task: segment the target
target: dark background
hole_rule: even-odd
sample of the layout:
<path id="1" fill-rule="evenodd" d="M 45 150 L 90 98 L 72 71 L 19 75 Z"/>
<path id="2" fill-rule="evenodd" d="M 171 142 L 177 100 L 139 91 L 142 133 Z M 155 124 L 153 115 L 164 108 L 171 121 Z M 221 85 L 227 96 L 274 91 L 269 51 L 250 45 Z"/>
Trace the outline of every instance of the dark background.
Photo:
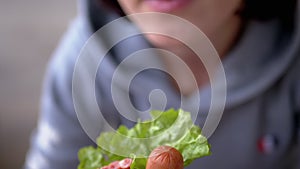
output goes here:
<path id="1" fill-rule="evenodd" d="M 63 34 L 72 20 L 76 15 L 76 0 L 53 0 L 49 1 L 41 0 L 0 0 L 0 151 L 0 166 L 4 169 L 20 169 L 24 161 L 25 155 L 29 145 L 30 134 L 34 128 L 37 122 L 39 107 L 39 100 L 41 92 L 43 78 L 48 60 L 53 52 Z"/>

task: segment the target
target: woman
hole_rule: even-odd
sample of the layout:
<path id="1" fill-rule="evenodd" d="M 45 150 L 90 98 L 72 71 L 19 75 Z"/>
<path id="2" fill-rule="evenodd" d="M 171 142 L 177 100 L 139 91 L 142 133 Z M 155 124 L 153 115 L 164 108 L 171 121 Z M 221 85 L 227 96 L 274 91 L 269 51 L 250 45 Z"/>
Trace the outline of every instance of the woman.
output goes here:
<path id="1" fill-rule="evenodd" d="M 236 0 L 142 0 L 97 1 L 91 0 L 87 2 L 81 1 L 82 12 L 65 37 L 49 67 L 44 92 L 41 116 L 26 163 L 26 169 L 41 168 L 45 169 L 76 168 L 77 162 L 77 152 L 79 148 L 93 143 L 82 128 L 73 104 L 80 104 L 86 107 L 89 112 L 88 98 L 82 98 L 73 103 L 72 92 L 72 79 L 74 67 L 81 48 L 90 36 L 105 24 L 123 15 L 147 12 L 160 12 L 174 15 L 187 20 L 202 30 L 215 47 L 222 61 L 225 71 L 227 83 L 227 97 L 224 113 L 218 127 L 209 139 L 212 149 L 212 155 L 195 161 L 188 168 L 226 169 L 239 168 L 275 169 L 300 168 L 299 160 L 300 154 L 297 142 L 299 138 L 300 80 L 297 75 L 300 70 L 299 51 L 300 39 L 299 28 L 299 3 L 295 0 L 283 2 L 276 1 Z M 114 105 L 110 88 L 114 69 L 129 55 L 141 49 L 152 47 L 168 50 L 182 59 L 191 70 L 193 77 L 187 76 L 178 67 L 178 63 L 163 55 L 159 55 L 160 61 L 172 75 L 172 79 L 159 72 L 149 72 L 136 77 L 130 89 L 131 103 L 140 110 L 146 110 L 149 106 L 147 96 L 150 90 L 161 88 L 167 95 L 167 108 L 173 107 L 178 108 L 180 100 L 178 93 L 188 97 L 197 91 L 203 93 L 204 107 L 200 112 L 207 112 L 205 100 L 210 100 L 210 96 L 206 86 L 209 85 L 209 78 L 204 66 L 195 54 L 188 49 L 185 45 L 169 37 L 147 34 L 148 35 L 129 38 L 114 46 L 106 60 L 101 63 L 99 73 L 96 77 L 96 93 L 100 107 L 111 125 L 116 126 L 120 124 L 132 125 L 130 121 L 119 115 Z M 113 35 L 104 33 L 98 38 L 102 45 L 100 49 L 105 49 Z M 143 29 L 148 21 L 138 23 L 133 20 L 123 24 Z M 203 125 L 203 116 L 198 116 L 196 120 L 199 125 Z M 125 31 L 127 26 L 115 28 L 119 31 Z M 165 24 L 163 19 L 162 23 L 156 22 L 158 27 Z M 197 85 L 190 85 L 190 81 L 195 80 Z M 97 131 L 93 134 L 87 133 L 94 136 L 98 135 Z M 82 80 L 83 86 L 86 80 Z M 178 85 L 174 83 L 175 79 Z"/>

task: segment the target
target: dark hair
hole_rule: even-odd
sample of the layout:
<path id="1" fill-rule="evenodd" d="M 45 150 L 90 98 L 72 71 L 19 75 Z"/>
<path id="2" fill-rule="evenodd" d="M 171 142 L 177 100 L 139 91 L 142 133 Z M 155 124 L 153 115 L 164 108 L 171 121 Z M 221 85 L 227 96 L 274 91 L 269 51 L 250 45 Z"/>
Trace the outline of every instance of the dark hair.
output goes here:
<path id="1" fill-rule="evenodd" d="M 123 16 L 125 15 L 122 9 L 117 0 L 96 0 L 99 2 L 106 8 L 110 10 L 112 10 L 116 12 L 120 15 Z"/>
<path id="2" fill-rule="evenodd" d="M 242 12 L 241 13 L 243 17 L 247 19 L 262 20 L 267 20 L 275 18 L 279 18 L 281 19 L 288 20 L 292 19 L 294 14 L 297 1 L 298 0 L 284 0 L 286 1 L 280 0 L 244 0 L 244 8 Z M 122 15 L 124 15 L 124 14 L 117 0 L 97 0 L 102 2 L 106 7 L 112 9 Z"/>
<path id="3" fill-rule="evenodd" d="M 285 0 L 287 1 L 279 0 L 244 0 L 244 8 L 241 12 L 242 17 L 246 19 L 265 21 L 272 19 L 277 18 L 282 22 L 283 26 L 287 29 L 292 29 L 294 22 L 296 6 L 297 6 L 297 0 Z"/>
<path id="4" fill-rule="evenodd" d="M 245 0 L 245 7 L 243 11 L 242 12 L 243 16 L 247 18 L 261 20 L 268 20 L 274 18 L 281 18 L 292 17 L 294 14 L 297 1 L 298 0 L 288 0 L 284 1 L 280 0 Z"/>

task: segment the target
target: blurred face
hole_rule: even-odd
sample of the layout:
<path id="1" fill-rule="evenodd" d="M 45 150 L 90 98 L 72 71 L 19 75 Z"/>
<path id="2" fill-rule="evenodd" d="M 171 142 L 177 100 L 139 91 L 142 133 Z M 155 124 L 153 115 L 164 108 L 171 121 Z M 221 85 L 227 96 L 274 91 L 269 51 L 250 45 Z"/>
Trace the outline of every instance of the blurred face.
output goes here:
<path id="1" fill-rule="evenodd" d="M 239 27 L 240 21 L 240 17 L 235 13 L 241 8 L 242 4 L 242 0 L 118 0 L 119 4 L 123 9 L 126 14 L 130 14 L 148 12 L 161 12 L 175 15 L 182 18 L 186 19 L 199 28 L 205 33 L 217 48 L 221 43 L 227 39 L 233 38 L 234 34 Z M 160 47 L 167 48 L 171 48 L 175 46 L 179 42 L 175 42 L 175 40 L 161 36 L 155 35 L 146 36 L 150 42 L 154 45 Z M 157 22 L 155 22 L 156 26 L 167 25 L 165 29 L 176 29 L 175 23 L 170 22 L 167 20 L 156 18 Z M 143 22 L 139 22 L 138 26 L 142 28 L 147 26 L 147 21 Z"/>

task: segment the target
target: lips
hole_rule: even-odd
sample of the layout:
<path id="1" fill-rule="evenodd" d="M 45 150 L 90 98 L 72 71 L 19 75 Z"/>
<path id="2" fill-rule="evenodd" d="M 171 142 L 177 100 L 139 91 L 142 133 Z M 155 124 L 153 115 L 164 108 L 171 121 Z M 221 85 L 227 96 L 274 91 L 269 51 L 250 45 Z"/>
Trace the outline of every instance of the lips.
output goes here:
<path id="1" fill-rule="evenodd" d="M 149 8 L 153 11 L 158 12 L 171 12 L 177 10 L 179 10 L 183 8 L 189 4 L 192 0 L 144 0 L 144 1 Z"/>

